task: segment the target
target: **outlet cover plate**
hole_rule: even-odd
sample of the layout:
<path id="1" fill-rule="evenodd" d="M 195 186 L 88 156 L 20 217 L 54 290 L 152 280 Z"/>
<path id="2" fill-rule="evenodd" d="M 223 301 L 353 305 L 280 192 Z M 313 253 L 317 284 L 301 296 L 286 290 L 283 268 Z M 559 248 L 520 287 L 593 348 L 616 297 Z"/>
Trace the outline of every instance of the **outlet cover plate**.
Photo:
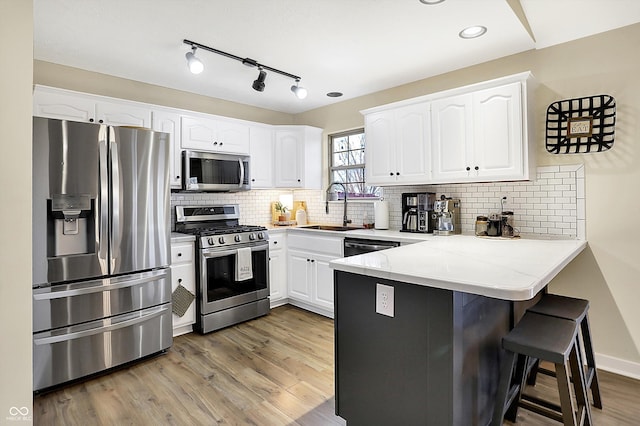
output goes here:
<path id="1" fill-rule="evenodd" d="M 394 317 L 394 287 L 376 283 L 376 313 L 384 315 L 391 317 Z"/>

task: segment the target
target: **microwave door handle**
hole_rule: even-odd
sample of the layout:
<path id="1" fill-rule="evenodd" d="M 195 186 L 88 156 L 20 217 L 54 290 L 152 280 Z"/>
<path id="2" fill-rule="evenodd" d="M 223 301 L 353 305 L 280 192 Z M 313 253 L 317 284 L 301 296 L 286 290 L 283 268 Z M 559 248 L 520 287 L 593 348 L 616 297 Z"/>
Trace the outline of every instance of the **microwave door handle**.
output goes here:
<path id="1" fill-rule="evenodd" d="M 244 164 L 242 158 L 239 158 L 238 160 L 240 168 L 240 178 L 238 187 L 241 188 L 243 185 L 245 173 Z"/>
<path id="2" fill-rule="evenodd" d="M 97 216 L 98 216 L 97 230 L 98 240 L 98 258 L 103 274 L 109 273 L 107 266 L 109 226 L 108 221 L 109 186 L 108 177 L 108 157 L 107 150 L 108 146 L 107 133 L 107 126 L 101 126 L 99 134 L 99 199 Z"/>

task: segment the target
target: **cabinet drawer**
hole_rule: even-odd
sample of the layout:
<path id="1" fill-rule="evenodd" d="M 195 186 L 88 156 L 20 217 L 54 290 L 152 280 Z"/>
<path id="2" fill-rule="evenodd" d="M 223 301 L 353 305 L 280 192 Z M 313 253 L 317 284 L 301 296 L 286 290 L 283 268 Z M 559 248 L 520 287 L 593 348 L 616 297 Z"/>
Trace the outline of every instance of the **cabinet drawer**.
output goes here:
<path id="1" fill-rule="evenodd" d="M 287 236 L 287 245 L 289 249 L 299 249 L 313 252 L 314 253 L 322 253 L 338 257 L 342 257 L 343 249 L 343 238 L 339 237 L 314 236 L 298 234 L 292 234 Z"/>
<path id="2" fill-rule="evenodd" d="M 269 249 L 272 250 L 276 250 L 285 248 L 286 244 L 286 234 L 279 234 L 275 235 L 273 234 L 269 234 Z"/>
<path id="3" fill-rule="evenodd" d="M 176 244 L 171 246 L 171 262 L 172 264 L 189 262 L 193 262 L 194 258 L 193 253 L 193 243 L 187 244 Z"/>

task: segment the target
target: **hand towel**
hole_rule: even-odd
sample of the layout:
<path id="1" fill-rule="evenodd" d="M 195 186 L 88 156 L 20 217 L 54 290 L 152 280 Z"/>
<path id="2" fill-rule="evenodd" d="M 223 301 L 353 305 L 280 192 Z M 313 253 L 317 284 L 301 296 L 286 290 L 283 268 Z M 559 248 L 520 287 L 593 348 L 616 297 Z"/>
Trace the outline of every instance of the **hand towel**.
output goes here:
<path id="1" fill-rule="evenodd" d="M 253 278 L 252 271 L 252 252 L 251 248 L 241 248 L 237 250 L 236 261 L 236 281 L 243 281 L 248 280 Z"/>

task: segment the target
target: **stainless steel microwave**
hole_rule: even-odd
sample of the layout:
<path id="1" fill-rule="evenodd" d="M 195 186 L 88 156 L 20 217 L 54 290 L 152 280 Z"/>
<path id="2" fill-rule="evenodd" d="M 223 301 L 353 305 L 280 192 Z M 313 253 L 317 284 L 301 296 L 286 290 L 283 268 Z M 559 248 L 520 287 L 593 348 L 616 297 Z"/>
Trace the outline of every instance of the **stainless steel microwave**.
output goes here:
<path id="1" fill-rule="evenodd" d="M 232 192 L 250 190 L 249 165 L 250 158 L 248 155 L 194 151 L 187 150 L 182 152 L 183 168 L 183 190 L 187 191 L 214 192 Z"/>

